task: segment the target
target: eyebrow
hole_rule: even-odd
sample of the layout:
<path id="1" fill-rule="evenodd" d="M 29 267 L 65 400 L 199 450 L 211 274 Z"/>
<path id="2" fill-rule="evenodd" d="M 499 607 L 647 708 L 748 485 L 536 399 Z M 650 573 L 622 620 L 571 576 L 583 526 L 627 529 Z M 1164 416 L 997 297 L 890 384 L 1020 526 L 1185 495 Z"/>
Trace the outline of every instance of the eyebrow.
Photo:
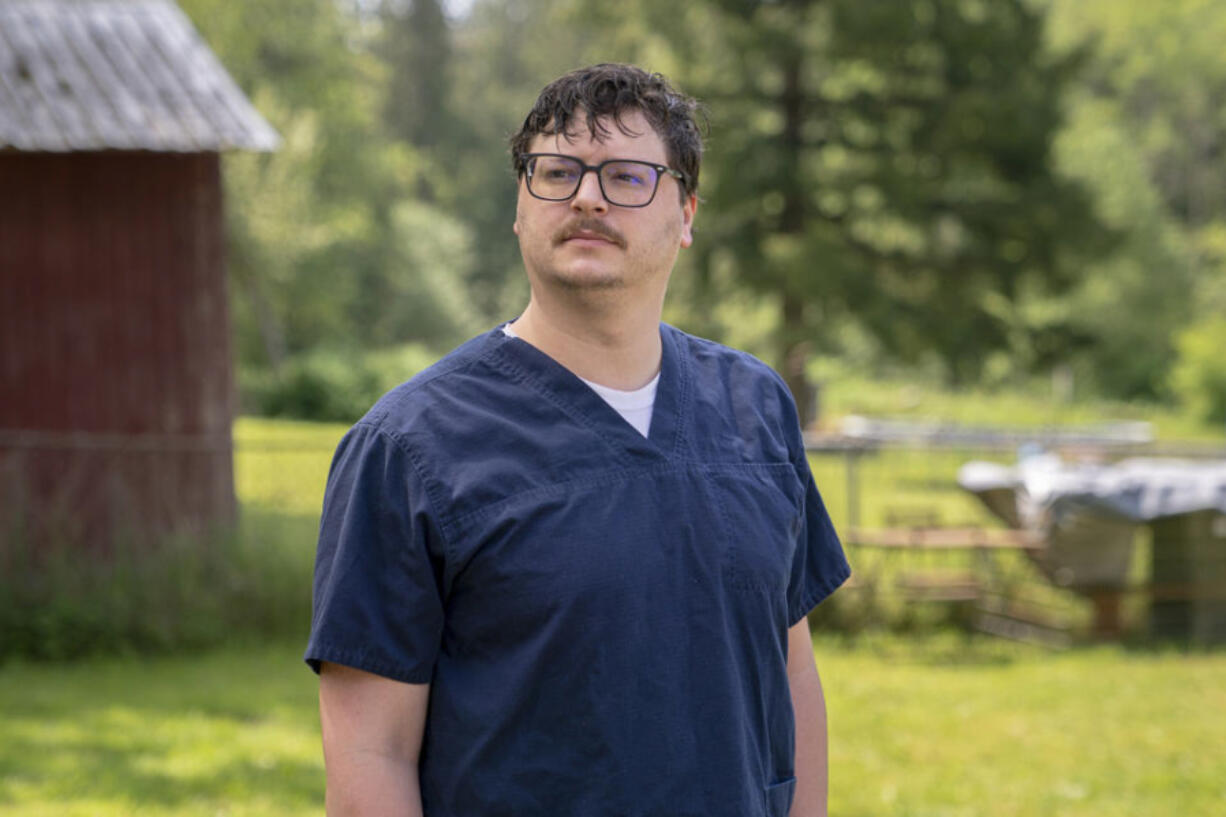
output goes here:
<path id="1" fill-rule="evenodd" d="M 588 167 L 594 167 L 609 162 L 625 161 L 636 162 L 672 169 L 667 160 L 660 160 L 623 156 L 612 156 L 590 164 L 581 157 L 570 154 L 547 151 L 532 151 L 524 154 L 525 157 L 548 156 L 556 156 L 575 160 Z"/>

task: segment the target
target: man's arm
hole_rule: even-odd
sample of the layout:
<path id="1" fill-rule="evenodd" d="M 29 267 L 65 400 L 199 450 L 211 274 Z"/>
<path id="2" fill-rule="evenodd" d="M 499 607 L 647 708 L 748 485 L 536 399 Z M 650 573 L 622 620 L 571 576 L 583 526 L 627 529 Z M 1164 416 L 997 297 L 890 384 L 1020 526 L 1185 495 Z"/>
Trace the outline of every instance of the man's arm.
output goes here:
<path id="1" fill-rule="evenodd" d="M 320 711 L 327 786 L 326 809 L 329 817 L 421 817 L 422 810 L 418 774 L 418 763 L 430 688 L 428 684 L 407 684 L 345 666 L 324 662 L 320 674 Z"/>
<path id="2" fill-rule="evenodd" d="M 824 696 L 813 654 L 813 648 L 807 618 L 802 620 L 789 629 L 787 670 L 796 726 L 795 769 L 797 785 L 790 814 L 794 817 L 827 817 L 828 781 L 828 762 L 826 710 Z"/>

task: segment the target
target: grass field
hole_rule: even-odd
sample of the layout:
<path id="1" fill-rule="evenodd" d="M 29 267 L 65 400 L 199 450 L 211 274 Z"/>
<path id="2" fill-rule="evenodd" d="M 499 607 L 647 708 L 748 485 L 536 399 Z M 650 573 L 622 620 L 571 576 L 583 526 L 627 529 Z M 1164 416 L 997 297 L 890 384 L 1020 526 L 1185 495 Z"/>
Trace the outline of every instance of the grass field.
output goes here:
<path id="1" fill-rule="evenodd" d="M 1226 652 L 1186 653 L 1099 647 L 1050 652 L 1037 647 L 938 632 L 915 637 L 863 635 L 853 641 L 820 633 L 815 647 L 830 702 L 832 814 L 846 816 L 971 817 L 1215 815 L 1226 809 Z M 322 814 L 323 777 L 313 677 L 299 659 L 307 623 L 300 637 L 271 644 L 234 645 L 202 654 L 155 658 L 109 658 L 62 664 L 10 663 L 0 666 L 0 813 L 8 817 L 117 817 L 123 815 L 238 817 Z M 343 426 L 244 419 L 235 427 L 237 484 L 247 517 L 279 528 L 294 575 L 307 571 L 327 468 Z M 983 519 L 974 503 L 948 487 L 960 455 L 884 454 L 865 469 L 864 524 L 880 524 L 892 509 L 937 507 L 947 522 Z M 842 463 L 816 459 L 813 465 L 837 524 L 846 522 Z M 873 567 L 866 554 L 854 554 L 859 571 Z"/>
<path id="2" fill-rule="evenodd" d="M 119 817 L 123 815 L 174 815 L 178 817 L 244 817 L 322 814 L 323 781 L 313 683 L 309 670 L 299 661 L 299 645 L 224 650 L 203 656 L 154 659 L 106 659 L 59 666 L 7 666 L 0 670 L 0 813 L 17 817 Z"/>
<path id="3" fill-rule="evenodd" d="M 1226 655 L 1181 655 L 1173 653 L 1130 653 L 1117 648 L 1092 648 L 1051 655 L 989 641 L 972 648 L 956 642 L 904 645 L 896 641 L 877 649 L 864 643 L 849 651 L 819 640 L 817 651 L 829 697 L 832 756 L 832 814 L 854 817 L 873 815 L 1036 817 L 1040 815 L 1147 817 L 1220 814 L 1226 799 L 1226 710 Z"/>
<path id="4" fill-rule="evenodd" d="M 1021 645 L 935 636 L 914 643 L 892 638 L 854 643 L 818 636 L 816 651 L 830 705 L 832 815 L 1043 817 L 1153 817 L 1221 814 L 1226 788 L 1226 654 L 1151 653 L 1101 647 L 1054 654 Z M 300 644 L 232 648 L 197 657 L 98 660 L 64 666 L 10 665 L 0 671 L 0 812 L 9 817 L 115 817 L 144 814 L 171 817 L 305 817 L 322 814 L 323 773 L 319 750 L 314 678 L 300 661 Z"/>

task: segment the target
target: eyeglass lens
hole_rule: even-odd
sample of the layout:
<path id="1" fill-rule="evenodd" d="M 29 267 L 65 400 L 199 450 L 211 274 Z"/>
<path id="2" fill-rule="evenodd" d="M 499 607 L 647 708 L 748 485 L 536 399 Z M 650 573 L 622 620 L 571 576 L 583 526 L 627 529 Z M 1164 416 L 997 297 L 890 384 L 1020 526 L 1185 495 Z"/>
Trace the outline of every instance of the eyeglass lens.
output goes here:
<path id="1" fill-rule="evenodd" d="M 630 160 L 617 160 L 600 165 L 599 180 L 603 194 L 610 203 L 623 206 L 641 206 L 650 202 L 655 194 L 659 176 L 655 167 L 647 163 Z M 585 167 L 579 161 L 569 157 L 557 156 L 539 156 L 532 159 L 533 164 L 528 175 L 529 190 L 538 197 L 554 200 L 565 200 L 574 195 L 579 188 Z"/>

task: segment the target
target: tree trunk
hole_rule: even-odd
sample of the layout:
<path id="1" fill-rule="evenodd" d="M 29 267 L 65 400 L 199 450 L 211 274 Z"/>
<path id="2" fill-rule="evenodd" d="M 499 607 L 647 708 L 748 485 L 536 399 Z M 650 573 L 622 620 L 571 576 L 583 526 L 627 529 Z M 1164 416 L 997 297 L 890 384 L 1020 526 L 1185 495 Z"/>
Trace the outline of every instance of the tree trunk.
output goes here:
<path id="1" fill-rule="evenodd" d="M 804 303 L 803 299 L 787 291 L 783 296 L 781 336 L 783 340 L 782 351 L 781 373 L 795 401 L 801 426 L 808 427 L 817 421 L 817 406 L 815 389 L 807 378 L 805 367 L 810 350 L 809 340 L 805 339 Z"/>
<path id="2" fill-rule="evenodd" d="M 784 206 L 779 223 L 781 233 L 799 236 L 805 232 L 806 211 L 801 169 L 803 149 L 802 130 L 804 114 L 804 98 L 801 83 L 803 55 L 799 50 L 785 53 L 783 68 L 784 86 L 781 98 L 784 116 L 784 126 L 781 138 L 787 175 L 783 181 Z M 802 427 L 807 427 L 816 421 L 816 396 L 805 370 L 810 349 L 805 318 L 805 300 L 797 292 L 797 284 L 786 276 L 783 283 L 782 318 L 780 333 L 780 370 L 794 398 Z"/>
<path id="3" fill-rule="evenodd" d="M 287 347 L 284 330 L 273 306 L 266 295 L 257 274 L 236 258 L 231 267 L 233 276 L 248 299 L 258 327 L 267 362 L 273 373 L 279 373 L 287 357 Z"/>

